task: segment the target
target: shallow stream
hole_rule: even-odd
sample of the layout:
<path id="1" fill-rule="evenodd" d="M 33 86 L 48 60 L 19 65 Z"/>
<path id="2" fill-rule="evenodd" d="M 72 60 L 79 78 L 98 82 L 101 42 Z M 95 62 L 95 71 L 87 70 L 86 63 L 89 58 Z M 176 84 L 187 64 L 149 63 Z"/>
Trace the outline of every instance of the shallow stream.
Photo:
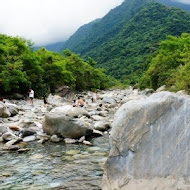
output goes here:
<path id="1" fill-rule="evenodd" d="M 47 142 L 44 144 L 39 144 L 35 142 L 30 145 L 31 151 L 23 153 L 9 152 L 0 152 L 0 190 L 23 190 L 25 189 L 30 190 L 53 189 L 76 190 L 100 190 L 103 172 L 102 168 L 105 161 L 108 155 L 109 149 L 108 135 L 103 137 L 95 138 L 91 141 L 94 146 L 88 146 L 80 144 L 66 144 L 60 143 L 58 144 Z M 0 150 L 2 145 L 4 144 L 0 144 Z"/>

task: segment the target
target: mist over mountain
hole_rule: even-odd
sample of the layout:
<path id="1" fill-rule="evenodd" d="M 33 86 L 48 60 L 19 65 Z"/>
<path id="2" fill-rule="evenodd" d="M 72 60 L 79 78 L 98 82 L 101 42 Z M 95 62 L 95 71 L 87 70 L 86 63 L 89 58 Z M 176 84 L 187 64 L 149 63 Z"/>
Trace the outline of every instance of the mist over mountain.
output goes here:
<path id="1" fill-rule="evenodd" d="M 63 49 L 70 49 L 75 52 L 83 54 L 83 50 L 86 48 L 87 44 L 93 43 L 97 43 L 97 41 L 99 45 L 108 40 L 112 38 L 122 27 L 134 14 L 134 12 L 137 12 L 139 8 L 140 7 L 146 2 L 152 2 L 155 0 L 145 0 L 141 1 L 138 0 L 134 1 L 129 0 L 125 0 L 122 4 L 114 9 L 111 10 L 107 15 L 100 19 L 97 19 L 89 23 L 82 26 L 66 41 L 56 43 L 47 45 L 46 44 L 46 49 L 58 52 L 62 52 Z M 168 6 L 172 6 L 183 9 L 183 10 L 190 11 L 190 4 L 184 4 L 183 0 L 182 2 L 175 0 L 157 0 L 158 3 L 164 4 Z M 87 49 L 89 49 L 88 46 Z"/>

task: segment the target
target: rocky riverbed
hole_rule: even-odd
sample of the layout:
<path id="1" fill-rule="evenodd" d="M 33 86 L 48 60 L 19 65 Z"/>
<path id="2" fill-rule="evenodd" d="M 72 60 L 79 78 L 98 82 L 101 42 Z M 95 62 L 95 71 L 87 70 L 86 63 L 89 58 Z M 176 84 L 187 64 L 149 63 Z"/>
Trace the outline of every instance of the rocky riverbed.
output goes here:
<path id="1" fill-rule="evenodd" d="M 0 189 L 57 189 L 80 190 L 113 190 L 140 189 L 144 190 L 163 189 L 169 189 L 173 190 L 182 189 L 186 190 L 190 188 L 189 178 L 190 180 L 189 160 L 190 150 L 189 146 L 190 126 L 190 97 L 183 92 L 173 93 L 164 91 L 164 86 L 155 93 L 149 89 L 142 91 L 134 90 L 130 88 L 123 90 L 119 89 L 103 91 L 98 92 L 98 101 L 92 102 L 93 92 L 85 92 L 75 95 L 76 97 L 81 96 L 85 101 L 85 107 L 73 107 L 71 101 L 74 97 L 70 99 L 62 97 L 56 95 L 48 97 L 48 106 L 44 108 L 42 100 L 35 100 L 32 107 L 28 101 L 6 100 L 5 104 L 0 102 L 0 171 Z"/>
<path id="2" fill-rule="evenodd" d="M 133 99 L 141 99 L 146 97 L 152 91 L 147 91 L 140 93 L 131 89 L 103 91 L 98 92 L 98 101 L 92 102 L 92 92 L 87 92 L 75 95 L 85 99 L 85 104 L 84 108 L 73 108 L 71 100 L 56 95 L 48 97 L 48 105 L 44 108 L 42 100 L 35 99 L 33 107 L 28 101 L 20 100 L 6 100 L 5 104 L 0 102 L 0 163 L 1 172 L 0 175 L 0 189 L 55 189 L 101 189 L 101 184 L 103 172 L 103 166 L 109 152 L 109 134 L 115 111 L 124 103 Z M 66 128 L 60 132 L 60 126 L 64 125 Z"/>

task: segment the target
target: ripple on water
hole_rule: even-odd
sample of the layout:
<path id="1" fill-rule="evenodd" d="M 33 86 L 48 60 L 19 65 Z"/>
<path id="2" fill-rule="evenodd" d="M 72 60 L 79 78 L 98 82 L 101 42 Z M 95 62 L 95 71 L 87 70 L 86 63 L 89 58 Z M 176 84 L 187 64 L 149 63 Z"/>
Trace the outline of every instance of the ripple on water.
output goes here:
<path id="1" fill-rule="evenodd" d="M 106 159 L 108 155 L 109 148 L 108 137 L 98 137 L 100 138 L 93 139 L 92 142 L 94 146 L 90 147 L 80 144 L 70 144 L 66 145 L 62 144 L 46 143 L 44 145 L 40 145 L 34 142 L 35 143 L 30 144 L 31 151 L 24 153 L 20 154 L 12 152 L 13 153 L 6 153 L 1 155 L 0 164 L 0 171 L 2 171 L 0 174 L 0 190 L 10 189 L 11 190 L 15 190 L 36 189 L 34 190 L 49 189 L 80 190 L 96 190 L 101 189 L 101 182 L 103 173 L 102 166 Z"/>

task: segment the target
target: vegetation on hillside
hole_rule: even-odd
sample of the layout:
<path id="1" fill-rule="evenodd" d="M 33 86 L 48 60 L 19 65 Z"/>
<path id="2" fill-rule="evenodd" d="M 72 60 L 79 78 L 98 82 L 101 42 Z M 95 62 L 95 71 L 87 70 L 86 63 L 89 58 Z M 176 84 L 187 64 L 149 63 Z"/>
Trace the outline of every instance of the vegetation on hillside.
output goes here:
<path id="1" fill-rule="evenodd" d="M 146 62 L 147 58 L 158 49 L 160 42 L 165 39 L 167 35 L 180 36 L 183 32 L 190 33 L 190 15 L 189 13 L 173 7 L 168 7 L 150 0 L 126 0 L 123 4 L 113 10 L 107 15 L 92 25 L 92 22 L 89 27 L 85 26 L 84 30 L 78 30 L 66 43 L 71 50 L 78 53 L 85 57 L 91 56 L 98 64 L 96 65 L 105 69 L 109 72 L 108 73 L 118 79 L 120 79 L 124 82 L 132 85 L 138 82 L 143 72 L 149 67 L 148 61 Z M 168 5 L 176 5 L 173 1 L 168 0 L 164 2 Z M 74 40 L 77 35 L 78 41 Z M 162 0 L 158 0 L 159 2 L 163 2 Z M 117 20 L 117 24 L 115 23 L 115 19 Z M 115 15 L 121 15 L 118 17 Z"/>
<path id="2" fill-rule="evenodd" d="M 58 53 L 48 51 L 44 48 L 39 49 L 36 53 L 33 51 L 31 42 L 21 38 L 15 37 L 11 37 L 4 35 L 0 34 L 0 94 L 8 94 L 17 92 L 22 93 L 27 93 L 30 87 L 35 90 L 37 95 L 41 95 L 44 90 L 50 90 L 52 93 L 57 88 L 62 85 L 67 85 L 71 87 L 76 90 L 81 90 L 102 89 L 106 88 L 115 84 L 116 80 L 113 79 L 107 76 L 102 69 L 98 69 L 94 67 L 96 63 L 93 59 L 89 58 L 85 60 L 68 50 L 64 51 L 63 55 Z"/>
<path id="3" fill-rule="evenodd" d="M 86 56 L 90 56 L 94 58 L 99 64 L 97 65 L 104 68 L 113 76 L 118 79 L 129 82 L 131 84 L 137 83 L 143 71 L 147 69 L 148 65 L 146 62 L 147 57 L 157 50 L 159 43 L 166 38 L 166 35 L 180 36 L 182 32 L 190 33 L 190 14 L 175 8 L 169 8 L 165 6 L 156 3 L 152 3 L 137 14 L 123 27 L 122 31 L 110 41 L 94 49 L 92 48 L 88 53 L 87 51 Z"/>
<path id="4" fill-rule="evenodd" d="M 181 37 L 169 36 L 168 35 L 167 39 L 161 42 L 160 45 L 159 49 L 156 54 L 150 61 L 150 66 L 140 80 L 139 85 L 141 89 L 147 88 L 151 88 L 156 89 L 161 86 L 165 85 L 171 90 L 177 91 L 178 90 L 185 90 L 190 93 L 190 34 L 183 33 Z"/>

